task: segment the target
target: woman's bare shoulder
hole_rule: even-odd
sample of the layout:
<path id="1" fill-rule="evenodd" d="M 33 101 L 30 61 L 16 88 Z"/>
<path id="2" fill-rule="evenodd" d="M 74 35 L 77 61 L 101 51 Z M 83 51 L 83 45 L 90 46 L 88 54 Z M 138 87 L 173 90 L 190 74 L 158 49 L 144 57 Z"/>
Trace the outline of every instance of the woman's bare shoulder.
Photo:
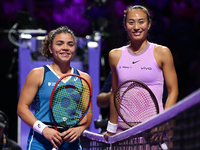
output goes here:
<path id="1" fill-rule="evenodd" d="M 44 67 L 38 67 L 33 69 L 32 69 L 29 74 L 32 75 L 36 76 L 40 76 L 43 75 L 44 71 Z"/>
<path id="2" fill-rule="evenodd" d="M 111 58 L 114 57 L 116 58 L 117 56 L 119 58 L 121 56 L 122 50 L 123 47 L 118 47 L 120 48 L 116 48 L 112 49 L 109 53 L 109 57 Z"/>
<path id="3" fill-rule="evenodd" d="M 157 44 L 155 47 L 155 52 L 163 55 L 167 53 L 170 53 L 170 51 L 168 47 L 166 46 L 161 45 Z"/>
<path id="4" fill-rule="evenodd" d="M 90 75 L 88 73 L 78 70 L 79 73 L 81 77 L 82 77 L 88 81 L 88 82 L 92 83 Z"/>

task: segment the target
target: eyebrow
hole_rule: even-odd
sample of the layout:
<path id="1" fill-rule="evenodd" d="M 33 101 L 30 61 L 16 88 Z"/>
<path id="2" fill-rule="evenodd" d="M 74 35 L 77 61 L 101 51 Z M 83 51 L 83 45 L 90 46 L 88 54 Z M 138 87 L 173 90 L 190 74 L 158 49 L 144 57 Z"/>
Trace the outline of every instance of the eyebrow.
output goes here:
<path id="1" fill-rule="evenodd" d="M 136 19 L 128 19 L 128 21 L 134 21 Z M 139 18 L 138 20 L 140 21 L 141 20 L 146 20 L 143 18 Z"/>
<path id="2" fill-rule="evenodd" d="M 59 40 L 57 40 L 56 43 L 59 42 L 63 42 L 65 41 Z"/>
<path id="3" fill-rule="evenodd" d="M 62 40 L 57 40 L 56 43 L 59 42 L 65 42 Z M 73 41 L 69 41 L 66 43 L 76 43 Z"/>
<path id="4" fill-rule="evenodd" d="M 72 41 L 68 41 L 69 44 L 73 43 L 74 44 L 76 42 Z"/>

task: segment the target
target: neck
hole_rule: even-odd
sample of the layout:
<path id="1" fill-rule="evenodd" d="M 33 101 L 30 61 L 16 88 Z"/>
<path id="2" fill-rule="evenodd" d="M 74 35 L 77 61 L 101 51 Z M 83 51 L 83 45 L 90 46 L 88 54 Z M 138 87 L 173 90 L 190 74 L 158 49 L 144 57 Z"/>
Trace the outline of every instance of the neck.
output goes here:
<path id="1" fill-rule="evenodd" d="M 69 65 L 64 65 L 66 64 L 62 65 L 58 65 L 55 63 L 53 63 L 50 65 L 53 70 L 59 75 L 61 76 L 66 74 L 70 74 L 71 72 L 71 66 Z"/>
<path id="2" fill-rule="evenodd" d="M 139 53 L 143 51 L 147 44 L 147 40 L 146 40 L 142 42 L 131 42 L 130 47 L 131 50 L 135 53 Z"/>

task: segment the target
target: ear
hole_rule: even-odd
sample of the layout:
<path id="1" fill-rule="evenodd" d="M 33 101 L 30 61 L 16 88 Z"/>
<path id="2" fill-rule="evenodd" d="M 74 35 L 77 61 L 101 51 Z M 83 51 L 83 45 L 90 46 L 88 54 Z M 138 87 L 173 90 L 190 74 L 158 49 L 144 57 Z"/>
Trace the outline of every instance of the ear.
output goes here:
<path id="1" fill-rule="evenodd" d="M 124 25 L 125 30 L 127 30 L 126 25 Z"/>
<path id="2" fill-rule="evenodd" d="M 52 46 L 50 45 L 47 47 L 49 48 L 49 52 L 52 54 L 53 53 L 52 48 Z"/>
<path id="3" fill-rule="evenodd" d="M 148 24 L 148 29 L 150 29 L 151 25 L 151 23 Z"/>

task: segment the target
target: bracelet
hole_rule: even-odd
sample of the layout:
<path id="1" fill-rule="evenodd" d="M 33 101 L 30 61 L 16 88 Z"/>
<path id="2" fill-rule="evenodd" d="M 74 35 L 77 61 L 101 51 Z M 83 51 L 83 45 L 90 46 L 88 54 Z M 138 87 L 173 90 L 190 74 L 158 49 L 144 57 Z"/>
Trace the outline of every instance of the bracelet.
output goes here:
<path id="1" fill-rule="evenodd" d="M 45 127 L 47 127 L 47 125 L 46 125 L 40 121 L 38 120 L 34 123 L 33 128 L 33 130 L 38 133 L 42 135 L 42 133 Z"/>
<path id="2" fill-rule="evenodd" d="M 114 124 L 109 121 L 108 120 L 107 131 L 112 133 L 116 133 L 118 124 Z"/>

